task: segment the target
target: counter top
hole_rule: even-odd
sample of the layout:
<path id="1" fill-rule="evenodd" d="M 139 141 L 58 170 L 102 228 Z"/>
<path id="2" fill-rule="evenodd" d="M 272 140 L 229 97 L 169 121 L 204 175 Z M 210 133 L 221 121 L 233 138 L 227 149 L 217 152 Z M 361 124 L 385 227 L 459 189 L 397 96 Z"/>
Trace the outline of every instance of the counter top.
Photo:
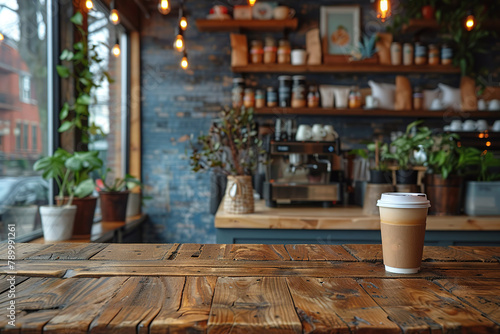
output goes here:
<path id="1" fill-rule="evenodd" d="M 381 245 L 283 245 L 121 244 L 76 243 L 60 244 L 16 244 L 14 251 L 15 260 L 7 263 L 9 244 L 0 244 L 0 260 L 4 276 L 0 285 L 0 331 L 17 329 L 23 332 L 78 333 L 204 333 L 313 333 L 350 333 L 365 332 L 374 333 L 429 332 L 494 333 L 500 332 L 500 247 L 425 247 L 421 272 L 414 275 L 387 274 L 381 263 Z M 14 306 L 15 324 L 8 317 L 10 304 Z M 11 302 L 13 290 L 15 295 L 15 305 Z"/>
<path id="2" fill-rule="evenodd" d="M 362 207 L 337 207 L 331 208 L 313 207 L 286 207 L 270 208 L 265 206 L 265 201 L 256 201 L 255 212 L 251 214 L 238 215 L 225 213 L 221 204 L 215 216 L 215 227 L 223 229 L 297 229 L 320 230 L 380 230 L 379 216 L 367 216 L 362 214 Z M 500 231 L 500 216 L 482 217 L 460 216 L 428 216 L 427 223 L 427 230 L 444 231 L 461 231 L 465 230 L 476 231 Z"/>

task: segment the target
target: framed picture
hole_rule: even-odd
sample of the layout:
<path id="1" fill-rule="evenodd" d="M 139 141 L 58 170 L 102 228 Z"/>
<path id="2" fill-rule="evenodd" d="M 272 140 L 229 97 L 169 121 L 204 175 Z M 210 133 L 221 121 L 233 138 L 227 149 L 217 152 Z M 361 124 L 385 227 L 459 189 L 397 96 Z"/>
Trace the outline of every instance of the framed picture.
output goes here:
<path id="1" fill-rule="evenodd" d="M 360 39 L 360 6 L 322 6 L 320 10 L 320 33 L 322 38 L 324 61 L 326 63 L 348 61 L 348 57 L 351 51 L 358 43 Z"/>

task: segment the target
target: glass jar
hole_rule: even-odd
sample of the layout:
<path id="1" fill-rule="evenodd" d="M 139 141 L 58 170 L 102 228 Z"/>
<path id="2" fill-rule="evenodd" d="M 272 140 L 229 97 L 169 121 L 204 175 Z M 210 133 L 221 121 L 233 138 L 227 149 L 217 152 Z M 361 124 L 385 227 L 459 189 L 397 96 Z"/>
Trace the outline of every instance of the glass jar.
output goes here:
<path id="1" fill-rule="evenodd" d="M 292 79 L 290 76 L 284 75 L 279 77 L 278 76 L 279 84 L 278 94 L 279 100 L 279 106 L 282 107 L 290 107 L 291 105 L 291 85 Z"/>
<path id="2" fill-rule="evenodd" d="M 416 110 L 422 110 L 423 108 L 423 95 L 422 88 L 418 86 L 416 87 L 415 88 L 413 94 L 413 109 Z"/>
<path id="3" fill-rule="evenodd" d="M 291 107 L 294 108 L 302 108 L 306 107 L 307 103 L 307 97 L 305 76 L 299 75 L 297 75 L 292 77 L 293 83 L 292 90 Z"/>
<path id="4" fill-rule="evenodd" d="M 397 42 L 393 42 L 391 45 L 391 64 L 394 65 L 400 65 L 402 56 L 401 44 Z"/>
<path id="5" fill-rule="evenodd" d="M 265 102 L 265 94 L 264 90 L 258 89 L 260 90 L 256 90 L 255 97 L 255 107 L 257 108 L 261 108 L 265 107 L 266 103 Z"/>
<path id="6" fill-rule="evenodd" d="M 278 106 L 278 95 L 276 89 L 273 87 L 268 87 L 267 90 L 267 107 L 274 107 Z"/>
<path id="7" fill-rule="evenodd" d="M 250 55 L 251 55 L 250 59 L 252 64 L 261 64 L 263 61 L 264 51 L 262 41 L 258 40 L 253 40 L 251 43 Z"/>
<path id="8" fill-rule="evenodd" d="M 264 55 L 264 62 L 265 64 L 269 64 L 276 63 L 277 59 L 277 50 L 276 41 L 275 39 L 271 37 L 267 37 L 265 40 Z"/>
<path id="9" fill-rule="evenodd" d="M 284 39 L 279 41 L 279 45 L 277 53 L 278 63 L 281 64 L 290 64 L 291 62 L 291 49 L 289 41 Z"/>
<path id="10" fill-rule="evenodd" d="M 350 109 L 357 109 L 361 108 L 361 94 L 359 90 L 359 87 L 355 86 L 353 86 L 350 91 L 348 99 Z"/>
<path id="11" fill-rule="evenodd" d="M 319 100 L 320 98 L 317 86 L 310 86 L 309 88 L 309 92 L 307 98 L 307 106 L 310 108 L 314 108 L 319 107 Z"/>
<path id="12" fill-rule="evenodd" d="M 427 50 L 426 46 L 418 43 L 416 43 L 415 48 L 415 56 L 414 61 L 416 65 L 423 65 L 427 64 Z"/>
<path id="13" fill-rule="evenodd" d="M 440 63 L 440 53 L 439 48 L 435 45 L 431 44 L 428 48 L 428 64 L 431 65 L 439 65 Z"/>
<path id="14" fill-rule="evenodd" d="M 413 65 L 414 55 L 414 49 L 413 44 L 409 43 L 405 43 L 403 47 L 403 64 L 407 66 L 412 65 Z"/>
<path id="15" fill-rule="evenodd" d="M 251 88 L 246 88 L 244 92 L 244 98 L 243 100 L 245 108 L 251 108 L 255 106 L 255 94 L 253 89 Z"/>
<path id="16" fill-rule="evenodd" d="M 245 87 L 244 79 L 242 78 L 233 78 L 232 99 L 232 104 L 233 108 L 240 108 L 243 104 L 244 91 Z"/>
<path id="17" fill-rule="evenodd" d="M 452 48 L 449 46 L 445 44 L 444 44 L 441 49 L 441 64 L 444 65 L 450 65 L 452 64 L 453 52 Z"/>

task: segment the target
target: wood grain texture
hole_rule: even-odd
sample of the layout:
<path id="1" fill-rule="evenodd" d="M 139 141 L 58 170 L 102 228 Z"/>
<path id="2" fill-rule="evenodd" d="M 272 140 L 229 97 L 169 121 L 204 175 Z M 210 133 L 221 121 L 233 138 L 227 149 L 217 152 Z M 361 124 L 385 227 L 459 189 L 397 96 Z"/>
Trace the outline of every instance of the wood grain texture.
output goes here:
<path id="1" fill-rule="evenodd" d="M 371 245 L 357 244 L 344 244 L 343 247 L 352 255 L 357 259 L 364 262 L 373 262 L 382 261 L 383 257 L 382 251 L 382 247 L 380 244 L 376 245 L 370 244 Z"/>
<path id="2" fill-rule="evenodd" d="M 338 245 L 307 245 L 298 244 L 294 245 L 285 245 L 286 250 L 293 261 L 358 261 L 354 257 L 347 252 L 342 246 Z"/>
<path id="3" fill-rule="evenodd" d="M 175 307 L 162 307 L 162 311 L 154 318 L 150 325 L 150 334 L 171 333 L 205 333 L 211 307 L 216 281 L 216 277 L 187 277 L 179 300 L 175 299 L 176 303 Z"/>
<path id="4" fill-rule="evenodd" d="M 27 257 L 29 259 L 58 260 L 86 260 L 90 258 L 108 246 L 106 244 L 84 243 L 62 243 L 60 244 L 55 244 L 41 250 Z"/>
<path id="5" fill-rule="evenodd" d="M 497 261 L 500 262 L 500 247 L 491 247 L 479 246 L 475 247 L 457 246 L 452 246 L 452 248 L 465 252 L 474 256 L 485 262 L 493 262 Z"/>
<path id="6" fill-rule="evenodd" d="M 387 319 L 387 315 L 359 285 L 354 279 L 320 278 L 294 277 L 287 279 L 290 291 L 298 314 L 301 319 L 304 333 L 366 333 L 378 331 L 385 333 L 400 333 L 399 327 Z"/>
<path id="7" fill-rule="evenodd" d="M 110 244 L 90 259 L 95 260 L 135 261 L 140 260 L 144 261 L 153 260 L 162 260 L 171 248 L 173 244 Z"/>
<path id="8" fill-rule="evenodd" d="M 0 294 L 10 289 L 10 288 L 13 282 L 15 286 L 21 283 L 29 278 L 30 277 L 25 276 L 11 275 L 7 275 L 3 276 L 4 275 L 0 276 Z M 13 278 L 14 280 L 11 279 Z"/>
<path id="9" fill-rule="evenodd" d="M 220 277 L 217 282 L 207 329 L 208 333 L 214 334 L 219 333 L 241 333 L 258 332 L 265 328 L 265 332 L 272 333 L 302 333 L 301 321 L 296 314 L 292 299 L 288 290 L 286 279 L 274 277 L 240 277 L 236 278 Z"/>
<path id="10" fill-rule="evenodd" d="M 31 255 L 41 251 L 49 247 L 50 245 L 35 244 L 27 243 L 20 243 L 15 245 L 15 256 L 16 260 L 22 260 L 31 256 Z M 8 244 L 3 242 L 0 246 L 0 260 L 8 260 Z"/>
<path id="11" fill-rule="evenodd" d="M 437 280 L 433 282 L 437 284 L 460 299 L 460 300 L 473 307 L 498 325 L 500 325 L 500 283 L 496 280 L 472 279 L 458 279 L 448 280 Z"/>
<path id="12" fill-rule="evenodd" d="M 237 260 L 260 261 L 286 261 L 290 260 L 290 257 L 285 249 L 284 245 L 267 245 L 245 244 L 235 244 L 226 246 L 226 251 L 223 259 L 230 260 Z"/>
<path id="13" fill-rule="evenodd" d="M 372 279 L 360 280 L 361 285 L 367 292 L 388 315 L 390 319 L 400 326 L 406 333 L 414 333 L 426 331 L 436 332 L 489 333 L 494 332 L 495 324 L 470 307 L 465 307 L 456 297 L 429 281 L 416 279 L 398 279 L 394 280 Z"/>

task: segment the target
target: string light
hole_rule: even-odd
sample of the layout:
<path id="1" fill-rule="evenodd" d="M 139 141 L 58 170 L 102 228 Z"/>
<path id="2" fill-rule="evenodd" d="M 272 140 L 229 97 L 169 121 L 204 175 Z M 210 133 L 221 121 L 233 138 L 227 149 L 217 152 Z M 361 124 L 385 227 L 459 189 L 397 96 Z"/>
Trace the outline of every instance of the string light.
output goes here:
<path id="1" fill-rule="evenodd" d="M 114 8 L 111 12 L 110 17 L 111 22 L 115 25 L 118 25 L 120 22 L 120 17 L 118 11 L 115 9 Z"/>
<path id="2" fill-rule="evenodd" d="M 377 11 L 377 18 L 379 18 L 383 23 L 390 15 L 390 0 L 379 0 L 379 3 Z"/>
<path id="3" fill-rule="evenodd" d="M 186 17 L 182 16 L 179 22 L 180 29 L 181 28 L 184 32 L 187 28 L 188 24 Z"/>
<path id="4" fill-rule="evenodd" d="M 184 55 L 182 59 L 180 65 L 181 63 L 181 68 L 185 70 L 187 69 L 189 65 L 187 55 L 187 53 L 184 53 Z"/>
<path id="5" fill-rule="evenodd" d="M 121 51 L 118 38 L 117 37 L 116 42 L 111 51 L 114 57 L 118 58 L 120 56 L 121 52 Z"/>
<path id="6" fill-rule="evenodd" d="M 168 0 L 159 0 L 158 7 L 159 12 L 164 15 L 166 15 L 170 13 L 171 9 L 170 5 Z"/>
<path id="7" fill-rule="evenodd" d="M 471 14 L 469 14 L 466 18 L 465 23 L 465 27 L 467 31 L 471 31 L 474 28 L 476 23 L 475 20 L 474 16 Z"/>
<path id="8" fill-rule="evenodd" d="M 4 35 L 1 33 L 0 34 L 0 43 L 5 39 Z"/>
<path id="9" fill-rule="evenodd" d="M 257 0 L 248 0 L 248 4 L 251 6 L 254 6 Z"/>
<path id="10" fill-rule="evenodd" d="M 91 10 L 94 6 L 93 1 L 91 0 L 86 0 L 85 5 L 87 9 L 87 10 Z"/>
<path id="11" fill-rule="evenodd" d="M 178 52 L 182 52 L 185 50 L 185 46 L 184 39 L 182 35 L 183 34 L 178 34 L 175 41 L 174 42 L 174 47 Z"/>

